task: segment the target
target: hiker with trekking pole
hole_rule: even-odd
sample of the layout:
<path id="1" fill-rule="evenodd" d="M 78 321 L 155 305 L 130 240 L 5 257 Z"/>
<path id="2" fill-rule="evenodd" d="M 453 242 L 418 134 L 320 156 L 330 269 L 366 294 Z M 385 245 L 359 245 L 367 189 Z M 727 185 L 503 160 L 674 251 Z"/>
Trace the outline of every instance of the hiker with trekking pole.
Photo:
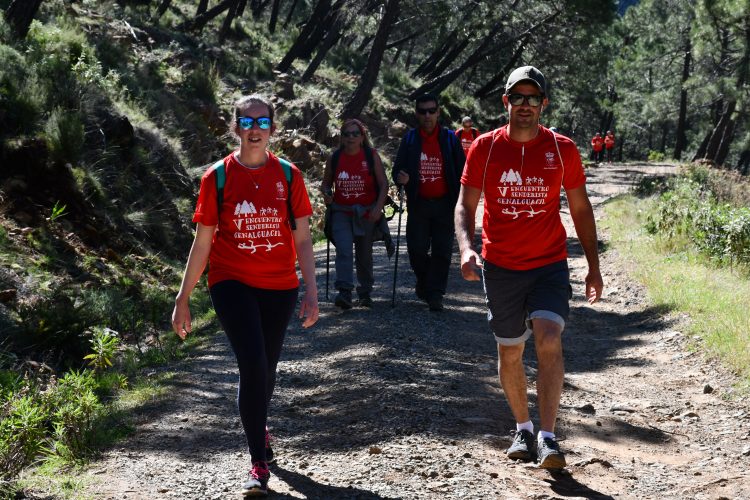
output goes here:
<path id="1" fill-rule="evenodd" d="M 403 186 L 406 194 L 407 210 L 406 242 L 410 263 L 416 277 L 415 292 L 418 298 L 427 302 L 430 311 L 442 311 L 452 254 L 454 237 L 453 213 L 460 188 L 460 177 L 464 167 L 465 157 L 460 143 L 452 130 L 439 125 L 440 111 L 438 97 L 432 94 L 424 94 L 416 98 L 415 113 L 419 128 L 409 130 L 402 139 L 392 169 L 392 178 L 397 185 Z"/>
<path id="2" fill-rule="evenodd" d="M 337 290 L 335 305 L 344 310 L 353 308 L 354 273 L 352 268 L 356 267 L 358 306 L 372 307 L 373 303 L 371 295 L 374 283 L 373 266 L 373 241 L 390 237 L 383 211 L 388 189 L 388 182 L 380 156 L 372 146 L 367 129 L 363 123 L 356 119 L 347 119 L 340 128 L 341 144 L 327 161 L 321 185 L 321 193 L 327 206 L 325 231 L 328 242 L 327 256 L 330 260 L 330 243 L 333 242 L 336 248 L 335 268 L 336 272 L 335 286 Z"/>
<path id="3" fill-rule="evenodd" d="M 461 181 L 462 185 L 455 215 L 456 232 L 461 255 L 461 271 L 464 279 L 471 281 L 483 280 L 489 323 L 497 344 L 500 382 L 516 422 L 513 443 L 506 452 L 509 458 L 526 461 L 537 459 L 541 468 L 558 469 L 565 467 L 565 457 L 558 444 L 554 430 L 563 387 L 564 367 L 561 337 L 568 318 L 572 291 L 567 261 L 567 234 L 560 217 L 560 190 L 564 187 L 575 230 L 588 264 L 584 293 L 591 305 L 601 297 L 603 286 L 599 265 L 596 226 L 592 207 L 586 192 L 586 180 L 579 152 L 573 141 L 540 125 L 540 116 L 548 103 L 546 79 L 539 70 L 530 65 L 515 69 L 509 76 L 502 99 L 509 116 L 509 124 L 480 136 L 472 146 Z M 525 341 L 533 335 L 538 362 L 536 387 L 540 429 L 536 437 L 529 411 L 523 356 Z M 474 248 L 475 214 L 482 193 L 484 197 L 481 259 Z"/>
<path id="4" fill-rule="evenodd" d="M 268 465 L 273 459 L 270 436 L 267 425 L 268 409 L 275 385 L 276 371 L 287 327 L 293 315 L 300 291 L 295 263 L 299 264 L 305 285 L 300 304 L 299 316 L 305 329 L 316 323 L 319 314 L 315 273 L 315 263 L 309 221 L 312 210 L 301 172 L 296 167 L 267 150 L 269 140 L 275 129 L 273 104 L 261 95 L 242 97 L 235 105 L 233 133 L 239 138 L 239 148 L 209 168 L 203 175 L 193 220 L 198 226 L 172 316 L 172 328 L 183 341 L 193 328 L 188 299 L 208 263 L 208 285 L 212 304 L 234 352 L 239 370 L 238 407 L 251 458 L 249 476 L 240 490 L 244 496 L 265 496 L 270 475 Z"/>

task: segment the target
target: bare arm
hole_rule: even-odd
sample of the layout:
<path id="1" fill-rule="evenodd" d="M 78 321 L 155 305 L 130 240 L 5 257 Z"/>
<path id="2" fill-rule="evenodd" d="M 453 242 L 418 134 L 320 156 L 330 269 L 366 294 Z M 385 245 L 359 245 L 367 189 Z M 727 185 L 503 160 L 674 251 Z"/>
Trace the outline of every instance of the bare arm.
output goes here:
<path id="1" fill-rule="evenodd" d="M 477 188 L 462 185 L 460 189 L 459 196 L 455 210 L 455 216 L 454 221 L 457 240 L 460 252 L 460 263 L 462 275 L 465 280 L 472 281 L 478 281 L 480 277 L 477 271 L 482 268 L 481 259 L 475 250 L 472 245 L 475 229 L 475 222 L 476 210 L 481 194 L 481 190 Z"/>
<path id="2" fill-rule="evenodd" d="M 198 223 L 194 240 L 189 255 L 180 289 L 175 300 L 175 305 L 172 316 L 172 328 L 183 341 L 192 328 L 189 306 L 189 298 L 195 286 L 203 273 L 207 263 L 216 226 L 208 226 Z"/>
<path id="3" fill-rule="evenodd" d="M 585 281 L 587 300 L 592 304 L 600 299 L 603 288 L 603 280 L 600 273 L 596 225 L 592 206 L 586 192 L 586 187 L 583 185 L 577 188 L 566 191 L 571 216 L 580 242 L 588 263 L 588 271 Z"/>
<path id="4" fill-rule="evenodd" d="M 377 152 L 373 150 L 374 162 L 374 168 L 375 180 L 378 186 L 378 197 L 374 206 L 370 213 L 370 217 L 374 222 L 378 221 L 382 213 L 382 211 L 388 191 L 388 183 L 381 159 Z"/>
<path id="5" fill-rule="evenodd" d="M 318 297 L 315 273 L 315 262 L 309 222 L 309 217 L 295 218 L 296 228 L 293 232 L 298 261 L 305 285 L 305 291 L 302 298 L 300 307 L 299 318 L 305 318 L 302 324 L 303 328 L 308 328 L 317 322 L 319 315 Z"/>

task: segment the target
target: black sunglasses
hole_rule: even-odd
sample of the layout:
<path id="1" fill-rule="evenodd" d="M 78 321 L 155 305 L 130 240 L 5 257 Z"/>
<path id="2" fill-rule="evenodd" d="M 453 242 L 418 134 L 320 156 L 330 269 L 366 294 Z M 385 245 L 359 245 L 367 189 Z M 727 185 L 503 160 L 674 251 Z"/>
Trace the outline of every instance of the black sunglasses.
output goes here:
<path id="1" fill-rule="evenodd" d="M 248 130 L 253 128 L 254 123 L 257 123 L 259 129 L 264 130 L 268 130 L 272 124 L 272 120 L 268 117 L 260 117 L 256 118 L 250 117 L 238 117 L 236 120 L 237 124 L 240 128 L 244 130 Z"/>
<path id="2" fill-rule="evenodd" d="M 342 137 L 358 137 L 362 134 L 361 133 L 359 130 L 356 130 L 352 131 L 345 131 L 341 133 Z"/>
<path id="3" fill-rule="evenodd" d="M 525 101 L 529 106 L 534 107 L 538 107 L 543 102 L 544 96 L 542 95 L 531 95 L 515 94 L 508 94 L 508 99 L 511 105 L 516 106 L 521 106 Z"/>
<path id="4" fill-rule="evenodd" d="M 416 107 L 416 112 L 422 115 L 433 114 L 437 113 L 438 109 L 438 107 L 423 108 Z"/>

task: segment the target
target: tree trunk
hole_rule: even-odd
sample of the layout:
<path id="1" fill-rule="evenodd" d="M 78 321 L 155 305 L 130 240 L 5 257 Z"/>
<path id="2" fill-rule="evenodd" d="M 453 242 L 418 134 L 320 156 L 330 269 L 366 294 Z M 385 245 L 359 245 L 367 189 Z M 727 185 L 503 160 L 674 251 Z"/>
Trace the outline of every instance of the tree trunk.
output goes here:
<path id="1" fill-rule="evenodd" d="M 269 31 L 271 34 L 275 33 L 276 26 L 278 19 L 279 12 L 280 6 L 280 0 L 273 0 L 272 8 L 269 23 Z"/>
<path id="2" fill-rule="evenodd" d="M 530 35 L 523 37 L 509 60 L 498 73 L 478 90 L 474 94 L 475 97 L 480 99 L 488 97 L 500 91 L 504 91 L 504 86 L 500 86 L 512 67 L 516 66 L 517 62 L 520 58 Z"/>
<path id="3" fill-rule="evenodd" d="M 736 127 L 736 120 L 731 118 L 730 118 L 722 136 L 721 142 L 714 161 L 716 165 L 724 165 L 728 155 L 731 144 L 734 138 L 734 134 Z"/>
<path id="4" fill-rule="evenodd" d="M 157 20 L 161 18 L 162 15 L 166 12 L 170 5 L 172 1 L 173 0 L 162 0 L 162 1 L 159 5 L 156 12 L 152 18 L 153 20 Z"/>
<path id="5" fill-rule="evenodd" d="M 405 68 L 407 71 L 410 69 L 412 62 L 414 50 L 414 48 L 416 44 L 416 38 L 411 41 L 410 45 L 405 62 Z"/>
<path id="6" fill-rule="evenodd" d="M 193 30 L 200 31 L 210 21 L 217 17 L 226 10 L 233 6 L 237 0 L 223 0 L 222 2 L 202 14 L 195 17 L 194 19 L 186 21 L 178 26 L 177 27 L 178 30 L 192 31 Z"/>
<path id="7" fill-rule="evenodd" d="M 684 61 L 681 82 L 680 101 L 676 133 L 675 148 L 673 154 L 673 159 L 680 160 L 682 153 L 687 145 L 687 138 L 685 133 L 687 112 L 687 81 L 690 76 L 691 52 L 691 42 L 689 36 L 686 36 Z"/>
<path id="8" fill-rule="evenodd" d="M 312 77 L 324 59 L 328 52 L 335 44 L 339 39 L 341 35 L 341 31 L 343 24 L 343 20 L 340 14 L 337 15 L 324 40 L 320 46 L 315 56 L 301 77 L 301 82 L 306 82 Z"/>
<path id="9" fill-rule="evenodd" d="M 446 69 L 450 66 L 469 44 L 470 42 L 469 38 L 465 38 L 462 42 L 454 44 L 450 50 L 444 56 L 425 77 L 427 79 L 433 79 L 437 77 Z"/>
<path id="10" fill-rule="evenodd" d="M 330 0 L 319 0 L 314 9 L 310 18 L 302 30 L 292 46 L 282 60 L 276 67 L 278 71 L 283 73 L 288 71 L 293 63 L 299 56 L 305 47 L 308 39 L 322 21 L 330 8 L 331 4 Z"/>
<path id="11" fill-rule="evenodd" d="M 721 144 L 724 139 L 733 113 L 736 107 L 736 101 L 731 99 L 727 104 L 717 125 L 715 126 L 707 145 L 705 155 L 704 157 L 714 162 L 716 162 Z"/>
<path id="12" fill-rule="evenodd" d="M 6 20 L 12 28 L 15 35 L 18 39 L 24 39 L 28 32 L 30 25 L 43 0 L 13 0 L 7 9 L 5 15 Z"/>
<path id="13" fill-rule="evenodd" d="M 373 39 L 373 35 L 365 35 L 359 45 L 355 50 L 355 52 L 364 52 L 367 47 Z"/>
<path id="14" fill-rule="evenodd" d="M 493 42 L 495 37 L 501 30 L 503 26 L 503 19 L 495 24 L 490 32 L 482 42 L 460 66 L 441 76 L 427 82 L 411 93 L 409 97 L 414 98 L 419 95 L 426 92 L 440 93 L 461 75 L 469 69 L 482 61 L 488 54 L 488 48 Z M 527 30 L 520 36 L 526 36 L 555 18 L 563 11 L 556 11 Z"/>
<path id="15" fill-rule="evenodd" d="M 287 15 L 284 23 L 284 27 L 287 27 L 290 23 L 299 0 L 293 0 L 291 5 L 287 13 Z"/>
<path id="16" fill-rule="evenodd" d="M 739 157 L 736 169 L 741 175 L 746 176 L 750 171 L 750 150 L 746 149 L 741 152 Z"/>
<path id="17" fill-rule="evenodd" d="M 208 7 L 208 0 L 200 0 L 197 9 L 196 13 L 196 17 L 197 17 L 205 13 Z"/>
<path id="18" fill-rule="evenodd" d="M 235 16 L 238 11 L 240 4 L 242 0 L 232 0 L 232 5 L 230 5 L 226 16 L 218 35 L 218 44 L 221 46 L 225 40 Z"/>
<path id="19" fill-rule="evenodd" d="M 341 114 L 341 118 L 351 118 L 359 116 L 367 104 L 370 98 L 372 90 L 376 84 L 382 60 L 391 30 L 399 14 L 399 0 L 388 0 L 385 8 L 385 12 L 381 21 L 370 52 L 365 70 L 360 80 L 359 84 L 355 90 L 351 99 L 345 106 Z"/>
<path id="20" fill-rule="evenodd" d="M 345 0 L 337 0 L 323 19 L 323 21 L 318 24 L 306 41 L 300 51 L 298 58 L 306 59 L 310 59 L 315 49 L 321 45 L 329 34 L 336 19 L 339 14 L 344 1 Z"/>

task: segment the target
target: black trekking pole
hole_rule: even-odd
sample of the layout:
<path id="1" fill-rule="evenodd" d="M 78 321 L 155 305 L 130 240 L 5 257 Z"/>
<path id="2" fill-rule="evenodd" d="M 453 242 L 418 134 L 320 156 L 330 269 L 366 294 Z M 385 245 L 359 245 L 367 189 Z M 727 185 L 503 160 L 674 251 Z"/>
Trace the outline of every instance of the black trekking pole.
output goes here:
<path id="1" fill-rule="evenodd" d="M 400 241 L 401 221 L 403 209 L 404 186 L 400 184 L 399 189 L 399 198 L 397 234 L 396 249 L 395 256 L 394 273 L 393 280 L 392 303 L 392 308 L 396 307 L 395 306 L 396 286 L 398 263 Z"/>
<path id="2" fill-rule="evenodd" d="M 327 302 L 329 299 L 329 287 L 330 265 L 330 239 L 327 238 L 327 242 L 326 263 L 326 277 L 325 296 Z"/>

